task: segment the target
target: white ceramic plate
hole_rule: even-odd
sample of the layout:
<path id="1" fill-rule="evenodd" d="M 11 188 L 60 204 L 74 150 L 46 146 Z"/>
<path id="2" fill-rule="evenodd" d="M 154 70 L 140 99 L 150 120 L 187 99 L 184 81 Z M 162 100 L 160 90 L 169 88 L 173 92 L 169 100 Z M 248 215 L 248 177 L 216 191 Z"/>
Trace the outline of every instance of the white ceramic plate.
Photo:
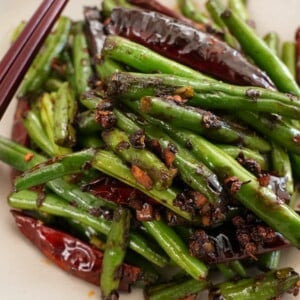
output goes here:
<path id="1" fill-rule="evenodd" d="M 8 211 L 8 207 L 6 203 L 6 197 L 10 191 L 9 168 L 0 162 L 0 238 L 1 242 L 0 251 L 0 299 L 11 300 L 31 300 L 35 299 L 52 300 L 86 300 L 101 299 L 97 288 L 67 274 L 47 261 L 18 231 Z M 282 40 L 292 39 L 296 28 L 300 23 L 299 13 L 300 9 L 300 0 L 248 0 L 250 12 L 256 22 L 258 31 L 262 34 L 275 29 L 280 35 Z M 41 0 L 0 0 L 0 58 L 9 46 L 9 38 L 13 29 L 23 19 L 28 19 L 39 4 Z M 100 0 L 71 0 L 64 13 L 76 19 L 82 18 L 82 5 L 99 5 Z M 296 250 L 287 250 L 282 256 L 282 266 L 291 266 L 300 272 L 300 253 Z M 10 135 L 12 120 L 15 105 L 13 101 L 0 123 L 0 134 L 6 136 Z M 121 299 L 129 299 L 134 300 L 143 299 L 142 294 L 137 291 L 127 296 L 122 294 Z M 169 5 L 174 7 L 174 1 L 164 0 Z M 286 295 L 283 299 L 297 299 Z M 201 299 L 207 299 L 206 294 Z"/>

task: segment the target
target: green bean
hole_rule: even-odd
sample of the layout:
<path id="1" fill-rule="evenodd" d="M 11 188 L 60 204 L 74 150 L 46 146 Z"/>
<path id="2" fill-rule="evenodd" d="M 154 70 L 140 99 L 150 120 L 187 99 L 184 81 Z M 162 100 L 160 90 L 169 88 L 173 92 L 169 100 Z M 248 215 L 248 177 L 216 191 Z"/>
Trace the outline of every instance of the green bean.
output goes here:
<path id="1" fill-rule="evenodd" d="M 249 14 L 246 7 L 245 0 L 229 0 L 228 3 L 228 7 L 242 19 L 245 21 L 248 21 L 249 19 Z"/>
<path id="2" fill-rule="evenodd" d="M 71 147 L 75 145 L 76 141 L 76 134 L 75 129 L 73 125 L 75 117 L 77 110 L 77 104 L 74 93 L 69 84 L 70 83 L 65 82 L 60 88 L 57 92 L 55 99 L 54 106 L 54 140 L 56 144 L 65 147 Z"/>
<path id="3" fill-rule="evenodd" d="M 180 64 L 172 60 L 168 59 L 145 47 L 139 44 L 133 42 L 124 38 L 117 36 L 113 36 L 111 35 L 106 38 L 104 46 L 103 45 L 102 55 L 104 59 L 110 58 L 118 62 L 123 63 L 139 71 L 147 73 L 159 72 L 167 74 L 171 74 L 201 80 L 215 80 L 202 74 L 190 68 Z"/>
<path id="4" fill-rule="evenodd" d="M 129 233 L 130 227 L 130 211 L 126 208 L 118 206 L 114 212 L 113 220 L 111 226 L 110 230 L 107 237 L 106 245 L 103 258 L 102 266 L 100 278 L 100 287 L 103 300 L 104 299 L 114 299 L 114 295 L 118 293 L 117 292 L 120 282 L 121 269 L 120 268 L 123 262 L 125 257 L 128 244 Z"/>
<path id="5" fill-rule="evenodd" d="M 143 222 L 143 224 L 147 230 L 159 244 L 162 248 L 169 256 L 173 261 L 195 279 L 200 281 L 204 279 L 207 275 L 208 270 L 206 266 L 202 262 L 196 258 L 190 255 L 189 252 L 184 243 L 171 227 L 170 227 L 162 221 L 150 221 L 146 222 Z"/>
<path id="6" fill-rule="evenodd" d="M 220 29 L 213 24 L 211 24 L 211 20 L 203 13 L 202 13 L 192 0 L 177 0 L 176 2 L 179 9 L 182 14 L 189 19 L 202 24 L 206 24 L 213 27 L 215 29 Z"/>
<path id="7" fill-rule="evenodd" d="M 87 110 L 87 111 L 80 112 L 76 117 L 76 124 L 79 131 L 83 134 L 88 134 L 99 133 L 102 129 L 100 125 L 96 122 L 95 117 L 95 111 L 91 110 Z"/>
<path id="8" fill-rule="evenodd" d="M 222 101 L 222 97 L 235 97 L 249 104 L 249 108 L 244 107 L 244 110 L 251 110 L 250 101 L 251 99 L 253 107 L 260 104 L 254 102 L 257 102 L 268 100 L 276 100 L 285 104 L 300 107 L 300 98 L 275 91 L 272 91 L 258 87 L 238 86 L 225 83 L 218 81 L 213 81 L 201 80 L 197 78 L 193 78 L 183 75 L 179 76 L 175 75 L 134 73 L 130 72 L 124 73 L 121 72 L 114 74 L 108 83 L 108 93 L 112 95 L 118 95 L 121 90 L 124 97 L 135 98 L 140 98 L 144 96 L 169 95 L 178 95 L 189 101 L 188 103 L 196 104 L 196 101 L 192 101 L 194 96 L 200 97 L 203 93 L 203 98 L 198 105 L 203 108 L 205 104 L 205 98 L 212 97 L 211 101 Z M 235 103 L 233 98 L 231 105 L 234 107 Z M 230 101 L 226 104 L 230 106 Z M 226 106 L 220 108 L 226 109 Z M 210 108 L 218 108 L 213 106 Z M 146 95 L 144 92 L 146 89 Z"/>
<path id="9" fill-rule="evenodd" d="M 31 92 L 35 92 L 39 90 L 44 82 L 46 81 L 51 69 L 51 65 L 53 58 L 58 56 L 67 43 L 69 33 L 71 25 L 71 20 L 66 17 L 60 17 L 52 34 L 47 37 L 45 44 L 41 52 L 37 55 L 27 73 L 22 83 L 17 96 L 22 97 Z"/>
<path id="10" fill-rule="evenodd" d="M 90 110 L 95 110 L 99 104 L 100 103 L 103 101 L 103 97 L 100 95 L 93 92 L 88 92 L 83 94 L 82 94 L 80 98 L 80 103 L 85 107 Z"/>
<path id="11" fill-rule="evenodd" d="M 54 99 L 54 95 L 56 94 L 52 94 L 44 93 L 41 97 L 38 105 L 40 109 L 40 117 L 42 126 L 45 130 L 48 140 L 49 146 L 50 144 L 53 149 L 52 155 L 56 155 L 70 153 L 71 149 L 57 145 L 55 142 L 54 131 L 54 103 L 53 105 Z"/>
<path id="12" fill-rule="evenodd" d="M 191 295 L 196 294 L 208 288 L 209 284 L 207 281 L 200 281 L 193 279 L 184 279 L 173 282 L 159 285 L 160 286 L 153 286 L 146 289 L 145 294 L 147 300 L 164 300 L 166 299 L 179 300 Z"/>
<path id="13" fill-rule="evenodd" d="M 158 190 L 154 188 L 148 190 L 144 188 L 144 186 L 138 183 L 131 173 L 130 169 L 125 165 L 121 159 L 114 154 L 108 151 L 104 150 L 98 150 L 92 162 L 92 167 L 106 174 L 116 178 L 121 181 L 133 187 L 138 189 L 147 195 L 151 197 L 164 206 L 175 212 L 177 214 L 188 220 L 192 220 L 192 216 L 188 213 L 173 205 L 173 201 L 174 201 L 176 197 L 178 192 L 174 189 L 169 188 L 165 190 Z"/>
<path id="14" fill-rule="evenodd" d="M 279 37 L 277 33 L 278 32 L 271 32 L 267 33 L 264 37 L 264 40 L 265 42 L 271 50 L 273 50 L 276 55 L 279 55 L 280 51 L 279 50 Z"/>
<path id="15" fill-rule="evenodd" d="M 294 94 L 300 97 L 300 90 L 298 85 L 286 66 L 280 59 L 266 44 L 255 32 L 251 27 L 247 25 L 244 21 L 235 14 L 229 10 L 227 10 L 222 14 L 222 18 L 226 25 L 234 36 L 235 36 L 241 45 L 246 54 L 248 54 L 256 63 L 260 67 L 267 72 L 267 73 L 272 80 L 280 91 Z"/>
<path id="16" fill-rule="evenodd" d="M 178 95 L 187 100 L 187 105 L 198 106 L 204 109 L 220 109 L 232 112 L 239 110 L 244 111 L 261 112 L 276 113 L 289 116 L 293 118 L 300 112 L 300 103 L 299 98 L 290 96 L 285 94 L 254 87 L 240 87 L 218 82 L 212 82 L 196 80 L 175 76 L 160 74 L 120 73 L 116 73 L 107 83 L 109 95 L 118 99 L 139 99 L 144 96 L 169 95 Z"/>
<path id="17" fill-rule="evenodd" d="M 289 41 L 285 41 L 282 45 L 282 51 L 281 58 L 282 60 L 289 70 L 291 74 L 295 79 L 296 75 L 296 44 L 293 42 Z"/>
<path id="18" fill-rule="evenodd" d="M 241 261 L 236 260 L 231 262 L 230 261 L 230 266 L 239 276 L 243 277 L 247 277 L 247 273 Z"/>
<path id="19" fill-rule="evenodd" d="M 50 194 L 46 195 L 41 205 L 38 205 L 39 194 L 32 191 L 25 190 L 11 194 L 8 199 L 10 207 L 31 210 L 35 210 L 57 216 L 74 219 L 83 224 L 89 226 L 97 231 L 106 235 L 110 232 L 111 222 L 102 217 L 95 217 L 67 203 L 57 196 Z M 130 235 L 129 247 L 133 250 L 152 262 L 154 264 L 160 267 L 162 267 L 166 265 L 168 261 L 166 257 L 156 252 L 150 245 L 141 235 L 131 232 Z"/>
<path id="20" fill-rule="evenodd" d="M 287 122 L 283 119 L 278 118 L 276 115 L 258 115 L 254 113 L 244 111 L 243 113 L 237 112 L 237 117 L 250 126 L 254 128 L 259 132 L 264 135 L 268 137 L 268 139 L 275 142 L 291 152 L 296 154 L 300 154 L 300 145 L 298 141 L 300 134 L 300 130 L 292 126 Z"/>
<path id="21" fill-rule="evenodd" d="M 205 4 L 208 11 L 211 17 L 216 25 L 223 29 L 224 33 L 224 39 L 229 45 L 233 47 L 237 47 L 238 46 L 237 42 L 233 36 L 229 33 L 221 17 L 221 14 L 224 10 L 225 9 L 221 0 L 207 0 Z"/>
<path id="22" fill-rule="evenodd" d="M 123 0 L 103 0 L 101 6 L 101 11 L 104 17 L 109 17 L 113 9 L 120 6 L 123 7 L 130 7 L 130 5 L 127 1 Z"/>
<path id="23" fill-rule="evenodd" d="M 286 189 L 287 191 L 291 196 L 294 192 L 294 185 L 292 173 L 292 168 L 290 159 L 288 154 L 283 147 L 277 145 L 277 144 L 273 143 L 272 146 L 271 156 L 272 162 L 272 170 L 277 176 L 284 177 L 286 181 Z"/>
<path id="24" fill-rule="evenodd" d="M 225 8 L 222 2 L 218 0 L 209 0 L 205 2 L 205 4 L 206 8 L 209 13 L 211 17 L 214 21 L 219 27 L 224 28 L 225 26 L 225 25 L 221 17 L 221 13 L 223 12 Z"/>
<path id="25" fill-rule="evenodd" d="M 47 79 L 44 85 L 44 87 L 46 91 L 52 93 L 50 92 L 55 92 L 60 88 L 63 83 L 64 82 L 58 79 L 53 77 L 54 78 L 51 78 Z"/>
<path id="26" fill-rule="evenodd" d="M 261 265 L 263 269 L 269 270 L 273 270 L 278 268 L 281 255 L 281 252 L 279 251 L 271 251 L 273 252 L 262 254 L 258 259 L 258 263 L 260 267 Z"/>
<path id="27" fill-rule="evenodd" d="M 71 47 L 68 47 L 62 52 L 61 57 L 62 60 L 65 65 L 65 72 L 64 77 L 65 81 L 69 82 L 70 85 L 72 89 L 76 91 L 77 90 L 76 86 L 76 82 L 74 65 L 71 55 L 72 49 L 69 48 Z"/>
<path id="28" fill-rule="evenodd" d="M 45 183 L 51 180 L 83 171 L 86 165 L 93 157 L 95 153 L 95 149 L 86 149 L 81 151 L 72 153 L 72 154 L 52 158 L 50 161 L 43 162 L 42 164 L 36 165 L 33 169 L 29 170 L 16 178 L 14 184 L 16 190 L 26 189 L 37 185 Z"/>
<path id="29" fill-rule="evenodd" d="M 203 164 L 197 160 L 192 154 L 187 151 L 158 128 L 144 122 L 140 127 L 138 125 L 119 111 L 115 109 L 115 113 L 117 117 L 117 126 L 123 130 L 133 134 L 139 130 L 144 130 L 147 137 L 153 141 L 158 141 L 159 144 L 163 151 L 169 151 L 171 147 L 174 151 L 174 159 L 173 164 L 179 171 L 180 176 L 182 180 L 196 191 L 198 191 L 206 196 L 208 201 L 213 204 L 217 204 L 220 200 L 220 194 L 222 190 L 221 184 L 219 183 L 216 175 Z"/>
<path id="30" fill-rule="evenodd" d="M 140 102 L 139 108 L 141 112 L 162 120 L 169 123 L 171 125 L 176 127 L 188 129 L 205 137 L 212 141 L 236 144 L 243 144 L 253 149 L 257 148 L 259 149 L 260 144 L 258 144 L 259 138 L 254 134 L 249 133 L 249 130 L 243 130 L 240 126 L 219 117 L 208 111 L 188 106 L 177 105 L 174 101 L 168 101 L 164 99 L 156 97 L 143 97 Z"/>
<path id="31" fill-rule="evenodd" d="M 216 268 L 222 273 L 227 280 L 230 280 L 236 277 L 237 274 L 236 273 L 230 266 L 225 264 L 226 263 L 218 263 L 220 264 L 216 264 Z"/>
<path id="32" fill-rule="evenodd" d="M 104 146 L 104 143 L 100 136 L 96 134 L 89 134 L 84 136 L 80 135 L 78 138 L 78 144 L 83 148 L 99 148 Z"/>
<path id="33" fill-rule="evenodd" d="M 56 151 L 56 150 L 50 142 L 49 144 L 49 140 L 45 131 L 41 123 L 41 121 L 37 111 L 35 111 L 31 110 L 27 112 L 23 118 L 23 122 L 24 126 L 25 127 L 28 134 L 32 140 L 42 151 L 50 156 L 55 155 Z"/>
<path id="34" fill-rule="evenodd" d="M 251 159 L 256 161 L 260 166 L 263 170 L 268 170 L 269 167 L 267 158 L 263 155 L 256 151 L 247 148 L 229 145 L 222 144 L 220 145 L 216 145 L 230 156 L 236 159 L 241 155 L 246 159 Z"/>
<path id="35" fill-rule="evenodd" d="M 129 140 L 128 136 L 125 132 L 115 128 L 108 131 L 102 131 L 102 137 L 104 141 L 109 147 L 114 152 L 127 162 L 131 164 L 132 168 L 136 166 L 144 171 L 149 175 L 151 179 L 149 181 L 143 181 L 144 178 L 136 177 L 136 181 L 137 180 L 141 179 L 140 183 L 143 184 L 146 189 L 150 189 L 154 186 L 159 189 L 165 189 L 169 187 L 172 183 L 173 177 L 175 176 L 175 172 L 170 169 L 153 153 L 146 149 L 137 149 L 132 146 Z M 132 175 L 135 175 L 134 171 Z"/>
<path id="36" fill-rule="evenodd" d="M 33 167 L 37 164 L 42 162 L 46 160 L 46 158 L 32 150 L 24 147 L 14 142 L 7 138 L 0 136 L 0 160 L 16 169 L 20 171 L 24 171 L 29 169 Z"/>
<path id="37" fill-rule="evenodd" d="M 292 268 L 287 268 L 268 272 L 262 275 L 262 273 L 255 278 L 243 279 L 239 281 L 229 282 L 225 282 L 213 287 L 210 291 L 209 299 L 215 300 L 220 298 L 228 300 L 252 300 L 254 297 L 261 300 L 266 300 L 275 298 L 286 292 L 296 286 L 299 276 Z"/>
<path id="38" fill-rule="evenodd" d="M 10 39 L 11 44 L 14 43 L 21 33 L 26 25 L 26 22 L 25 21 L 21 21 L 15 28 L 12 33 Z"/>
<path id="39" fill-rule="evenodd" d="M 103 60 L 95 66 L 98 74 L 101 79 L 101 80 L 105 81 L 112 76 L 115 72 L 119 72 L 124 71 L 124 68 L 117 62 L 113 60 L 108 58 Z"/>
<path id="40" fill-rule="evenodd" d="M 92 74 L 91 59 L 88 52 L 88 46 L 85 34 L 83 32 L 83 22 L 77 22 L 74 26 L 73 48 L 72 46 L 73 54 L 74 75 L 77 93 L 78 96 L 87 91 L 89 87 L 88 83 L 91 78 Z"/>
<path id="41" fill-rule="evenodd" d="M 190 151 L 200 160 L 204 162 L 208 166 L 219 176 L 220 180 L 238 180 L 240 184 L 239 190 L 234 192 L 233 196 L 241 202 L 246 207 L 267 223 L 271 227 L 278 231 L 290 241 L 294 246 L 300 245 L 300 218 L 297 213 L 282 201 L 278 201 L 278 196 L 269 188 L 261 186 L 256 178 L 244 168 L 236 161 L 229 156 L 223 151 L 203 138 L 185 130 L 174 129 L 165 123 L 159 121 L 163 129 L 174 138 L 184 144 L 189 146 Z"/>
<path id="42" fill-rule="evenodd" d="M 53 180 L 46 183 L 46 186 L 56 194 L 70 203 L 74 204 L 82 209 L 92 211 L 93 209 L 97 210 L 98 208 L 105 207 L 109 209 L 114 208 L 115 204 L 98 197 L 86 192 L 81 191 L 79 187 L 74 184 L 69 183 L 63 179 L 58 178 L 58 179 Z M 47 158 L 38 154 L 33 151 L 15 143 L 3 137 L 0 137 L 0 159 L 4 162 L 10 165 L 16 169 L 23 172 L 30 169 L 34 167 L 38 164 L 45 162 Z M 28 155 L 29 159 L 25 159 Z"/>

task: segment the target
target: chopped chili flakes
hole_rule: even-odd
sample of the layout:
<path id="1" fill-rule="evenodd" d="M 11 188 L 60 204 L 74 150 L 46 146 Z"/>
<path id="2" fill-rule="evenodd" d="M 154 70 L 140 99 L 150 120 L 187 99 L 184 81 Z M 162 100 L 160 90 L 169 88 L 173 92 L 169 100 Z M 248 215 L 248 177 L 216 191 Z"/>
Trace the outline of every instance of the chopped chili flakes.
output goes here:
<path id="1" fill-rule="evenodd" d="M 29 152 L 25 154 L 24 159 L 27 163 L 28 162 L 34 157 L 34 154 L 30 152 Z"/>
<path id="2" fill-rule="evenodd" d="M 150 190 L 153 186 L 153 182 L 149 175 L 143 170 L 137 166 L 136 165 L 132 165 L 131 170 L 132 175 L 135 177 L 136 181 L 142 185 L 148 190 Z"/>

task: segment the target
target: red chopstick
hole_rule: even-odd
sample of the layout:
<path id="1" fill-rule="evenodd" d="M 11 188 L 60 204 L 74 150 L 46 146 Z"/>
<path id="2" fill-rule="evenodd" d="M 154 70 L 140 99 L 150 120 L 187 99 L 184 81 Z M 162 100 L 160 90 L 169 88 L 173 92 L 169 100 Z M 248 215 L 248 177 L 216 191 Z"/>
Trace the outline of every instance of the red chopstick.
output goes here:
<path id="1" fill-rule="evenodd" d="M 31 18 L 18 38 L 13 44 L 0 62 L 0 120 L 6 110 L 6 109 L 17 89 L 26 72 L 45 39 L 68 1 L 69 0 L 44 0 Z"/>

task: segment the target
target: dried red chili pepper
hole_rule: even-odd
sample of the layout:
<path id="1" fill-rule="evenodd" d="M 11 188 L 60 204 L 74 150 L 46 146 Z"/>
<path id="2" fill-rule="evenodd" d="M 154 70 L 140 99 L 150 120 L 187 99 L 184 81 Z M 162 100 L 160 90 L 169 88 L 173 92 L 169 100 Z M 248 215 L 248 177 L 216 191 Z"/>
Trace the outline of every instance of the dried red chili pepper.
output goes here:
<path id="1" fill-rule="evenodd" d="M 18 227 L 23 234 L 37 246 L 43 254 L 58 266 L 69 273 L 87 281 L 93 284 L 99 285 L 102 262 L 103 257 L 103 253 L 97 249 L 85 243 L 74 237 L 63 232 L 46 226 L 40 221 L 27 216 L 20 212 L 14 211 L 12 212 Z M 130 286 L 140 278 L 141 274 L 141 269 L 137 267 L 126 264 L 122 264 L 122 275 L 119 290 L 130 292 Z"/>
<path id="2" fill-rule="evenodd" d="M 274 89 L 274 85 L 266 74 L 247 60 L 240 52 L 232 48 L 227 44 L 214 36 L 208 33 L 199 30 L 192 26 L 178 20 L 156 12 L 150 11 L 131 9 L 118 8 L 114 9 L 106 26 L 107 33 L 119 35 L 146 46 L 159 53 L 169 58 L 173 59 L 200 71 L 213 76 L 230 83 L 242 85 L 250 85 Z"/>

